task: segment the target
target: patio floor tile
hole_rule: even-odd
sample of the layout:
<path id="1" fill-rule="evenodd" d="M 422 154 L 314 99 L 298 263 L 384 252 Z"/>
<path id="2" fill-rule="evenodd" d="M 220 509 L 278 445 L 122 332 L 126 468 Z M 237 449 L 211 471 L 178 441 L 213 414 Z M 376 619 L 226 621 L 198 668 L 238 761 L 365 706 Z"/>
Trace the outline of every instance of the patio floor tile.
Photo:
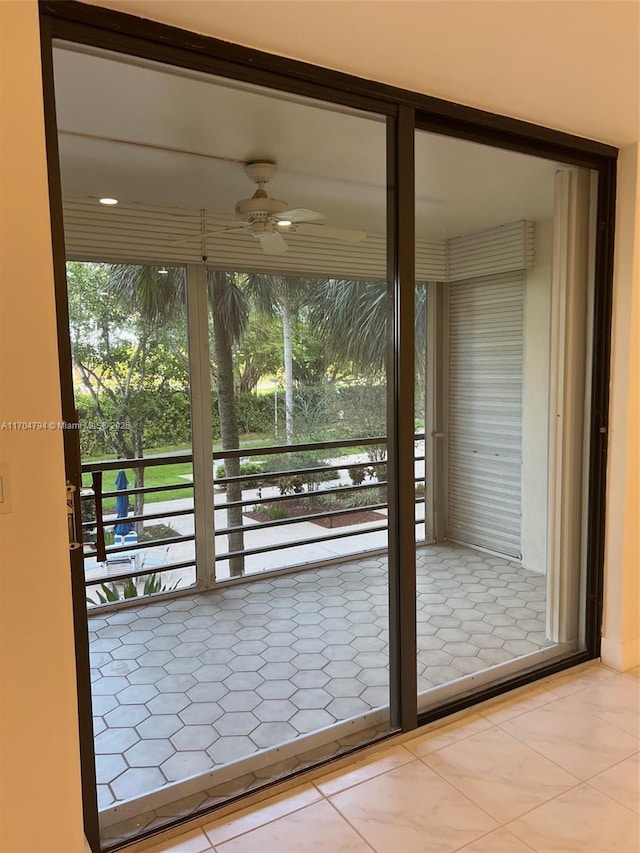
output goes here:
<path id="1" fill-rule="evenodd" d="M 249 756 L 388 704 L 387 558 L 366 558 L 267 579 L 253 578 L 244 583 L 158 603 L 138 604 L 130 609 L 89 616 L 94 683 L 97 764 L 101 809 L 125 799 L 140 796 L 173 782 Z M 417 550 L 418 689 L 425 690 L 545 647 L 545 578 L 510 562 L 445 543 Z M 308 749 L 310 758 L 334 754 L 340 747 L 336 744 Z M 282 759 L 282 773 L 296 767 L 298 759 Z M 250 778 L 270 777 L 266 767 Z M 230 792 L 243 786 L 229 782 Z"/>

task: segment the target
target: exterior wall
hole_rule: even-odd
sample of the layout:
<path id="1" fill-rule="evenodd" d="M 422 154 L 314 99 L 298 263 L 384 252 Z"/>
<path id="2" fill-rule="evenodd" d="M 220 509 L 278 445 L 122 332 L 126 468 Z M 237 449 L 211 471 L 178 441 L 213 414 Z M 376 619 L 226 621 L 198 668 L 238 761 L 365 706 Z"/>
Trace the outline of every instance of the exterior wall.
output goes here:
<path id="1" fill-rule="evenodd" d="M 0 464 L 10 461 L 14 512 L 0 517 L 1 566 L 5 579 L 0 600 L 2 697 L 0 729 L 2 775 L 0 848 L 8 853 L 86 853 L 82 833 L 71 608 L 63 492 L 64 476 L 61 433 L 49 430 L 23 433 L 0 430 Z M 201 31 L 418 89 L 428 80 L 432 93 L 620 144 L 637 141 L 619 121 L 629 113 L 617 108 L 614 94 L 634 86 L 633 70 L 621 64 L 623 54 L 615 40 L 605 41 L 608 3 L 598 4 L 605 8 L 597 66 L 620 76 L 610 98 L 602 98 L 603 114 L 594 104 L 592 87 L 583 83 L 571 98 L 550 79 L 530 71 L 528 63 L 555 58 L 566 83 L 566 70 L 575 67 L 578 78 L 593 57 L 579 46 L 568 50 L 565 37 L 570 28 L 558 21 L 541 31 L 541 38 L 562 39 L 541 52 L 535 38 L 521 39 L 540 18 L 538 10 L 548 4 L 531 3 L 536 15 L 518 19 L 514 3 L 500 30 L 501 42 L 495 43 L 495 19 L 486 13 L 491 4 L 467 4 L 477 10 L 475 17 L 455 15 L 456 27 L 464 20 L 472 29 L 468 44 L 482 52 L 451 50 L 451 38 L 459 44 L 460 32 L 443 32 L 421 56 L 440 64 L 428 79 L 420 66 L 407 66 L 405 50 L 377 51 L 355 26 L 352 4 L 296 4 L 296 27 L 289 26 L 292 4 L 263 3 L 282 41 L 270 45 L 245 35 L 244 26 L 254 22 L 244 3 L 235 3 L 234 15 L 218 15 L 219 3 L 146 2 L 110 4 Z M 59 390 L 42 113 L 36 0 L 0 0 L 2 143 L 2 193 L 0 307 L 1 420 L 60 420 Z M 605 626 L 605 660 L 621 667 L 638 663 L 638 477 L 639 391 L 638 372 L 640 238 L 637 232 L 640 198 L 637 184 L 638 144 L 630 144 L 621 161 L 617 258 Z M 497 61 L 503 44 L 518 44 L 517 63 L 511 50 L 502 52 L 508 72 L 503 74 Z M 372 5 L 386 8 L 388 26 L 398 21 L 392 2 Z M 499 75 L 493 88 L 479 72 L 486 67 Z M 376 29 L 384 32 L 384 23 L 376 10 Z M 602 134 L 591 124 L 594 116 L 602 123 Z M 325 24 L 331 22 L 332 38 L 326 37 Z M 316 19 L 319 6 L 323 6 L 321 24 Z M 211 26 L 198 22 L 206 15 Z"/>

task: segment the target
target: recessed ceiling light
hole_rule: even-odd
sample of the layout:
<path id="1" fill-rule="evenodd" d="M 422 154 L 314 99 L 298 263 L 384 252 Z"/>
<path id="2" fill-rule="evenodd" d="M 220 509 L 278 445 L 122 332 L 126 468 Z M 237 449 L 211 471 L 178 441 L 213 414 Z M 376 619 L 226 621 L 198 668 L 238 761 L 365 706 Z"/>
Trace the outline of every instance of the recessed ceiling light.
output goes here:
<path id="1" fill-rule="evenodd" d="M 117 205 L 118 203 L 118 199 L 108 197 L 104 197 L 99 199 L 99 202 L 104 205 Z"/>

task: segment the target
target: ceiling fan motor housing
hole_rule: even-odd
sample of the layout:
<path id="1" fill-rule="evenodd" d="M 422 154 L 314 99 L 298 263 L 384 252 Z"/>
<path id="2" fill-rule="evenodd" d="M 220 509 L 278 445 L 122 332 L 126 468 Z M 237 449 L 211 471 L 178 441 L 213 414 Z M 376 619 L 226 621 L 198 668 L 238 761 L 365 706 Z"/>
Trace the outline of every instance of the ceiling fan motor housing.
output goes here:
<path id="1" fill-rule="evenodd" d="M 252 198 L 239 201 L 235 207 L 236 216 L 250 222 L 265 222 L 272 216 L 279 214 L 288 209 L 288 204 L 284 201 L 269 197 L 264 189 L 264 185 L 270 181 L 276 173 L 277 167 L 275 163 L 270 161 L 253 161 L 245 164 L 244 169 L 245 173 L 253 182 L 258 184 L 258 188 Z"/>
<path id="2" fill-rule="evenodd" d="M 239 201 L 235 207 L 236 215 L 240 218 L 249 221 L 265 221 L 270 217 L 281 213 L 288 209 L 288 204 L 284 201 L 268 197 L 264 190 L 258 189 L 252 198 Z"/>

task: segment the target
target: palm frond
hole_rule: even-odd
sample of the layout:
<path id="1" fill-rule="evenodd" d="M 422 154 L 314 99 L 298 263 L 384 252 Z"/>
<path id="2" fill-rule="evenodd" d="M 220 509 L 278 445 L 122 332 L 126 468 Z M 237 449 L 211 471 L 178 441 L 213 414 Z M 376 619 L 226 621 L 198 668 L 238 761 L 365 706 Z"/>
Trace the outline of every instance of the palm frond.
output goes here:
<path id="1" fill-rule="evenodd" d="M 384 370 L 387 356 L 387 331 L 391 294 L 386 282 L 336 279 L 330 279 L 316 287 L 310 302 L 312 324 L 331 344 L 332 353 L 335 358 L 353 363 L 356 368 L 364 373 L 376 373 Z M 415 293 L 415 318 L 416 354 L 424 353 L 426 328 L 426 287 L 417 287 Z"/>
<path id="2" fill-rule="evenodd" d="M 318 279 L 309 279 L 302 277 L 254 273 L 250 273 L 243 276 L 243 289 L 248 299 L 258 312 L 266 316 L 272 316 L 278 312 L 284 304 L 295 313 L 303 306 L 308 304 L 312 292 L 318 285 Z"/>
<path id="3" fill-rule="evenodd" d="M 311 299 L 311 321 L 315 329 L 330 342 L 333 357 L 339 360 L 350 361 L 364 372 L 383 370 L 386 354 L 386 330 L 388 307 L 387 287 L 384 282 L 375 282 L 329 279 L 316 287 Z"/>
<path id="4" fill-rule="evenodd" d="M 167 274 L 159 274 L 159 267 L 119 264 L 110 266 L 109 275 L 109 289 L 134 311 L 150 324 L 160 324 L 175 313 L 180 308 L 184 306 L 186 286 L 183 268 L 168 268 Z"/>
<path id="5" fill-rule="evenodd" d="M 207 277 L 208 281 L 209 297 L 211 301 L 218 299 L 217 310 L 231 342 L 236 343 L 241 339 L 249 318 L 249 306 L 245 295 L 239 284 L 237 275 L 219 271 L 208 271 Z"/>

